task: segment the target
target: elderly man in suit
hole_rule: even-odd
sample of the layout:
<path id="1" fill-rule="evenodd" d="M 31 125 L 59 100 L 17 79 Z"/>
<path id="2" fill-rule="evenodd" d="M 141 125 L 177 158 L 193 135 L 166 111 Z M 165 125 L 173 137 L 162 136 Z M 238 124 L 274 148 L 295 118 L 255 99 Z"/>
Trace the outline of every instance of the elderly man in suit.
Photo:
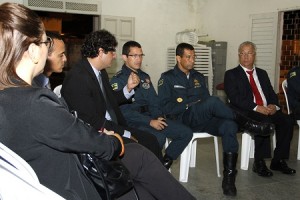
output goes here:
<path id="1" fill-rule="evenodd" d="M 242 112 L 250 118 L 255 120 L 274 124 L 275 126 L 277 142 L 273 158 L 271 162 L 270 169 L 280 171 L 285 174 L 294 174 L 297 172 L 293 169 L 289 168 L 285 160 L 289 158 L 290 144 L 293 132 L 293 123 L 291 119 L 288 115 L 282 113 L 279 106 L 278 98 L 273 89 L 266 71 L 255 66 L 256 51 L 256 47 L 254 43 L 247 41 L 239 45 L 238 54 L 240 63 L 236 68 L 226 71 L 224 82 L 225 91 L 230 101 L 230 104 L 236 109 Z M 270 142 L 270 137 L 266 136 L 254 135 L 255 145 L 255 158 L 252 170 L 260 176 L 270 177 L 274 174 L 266 166 L 264 159 L 271 157 Z"/>

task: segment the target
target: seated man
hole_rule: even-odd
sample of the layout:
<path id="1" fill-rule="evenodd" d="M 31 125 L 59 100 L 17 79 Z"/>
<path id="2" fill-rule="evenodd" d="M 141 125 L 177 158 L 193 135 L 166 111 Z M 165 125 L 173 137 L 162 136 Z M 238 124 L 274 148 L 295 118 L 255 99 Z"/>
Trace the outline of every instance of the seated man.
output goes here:
<path id="1" fill-rule="evenodd" d="M 298 66 L 293 68 L 288 72 L 287 77 L 288 89 L 287 93 L 289 102 L 290 109 L 292 110 L 292 113 L 296 120 L 300 120 L 300 86 L 299 88 L 300 82 L 300 65 Z"/>
<path id="2" fill-rule="evenodd" d="M 222 137 L 223 151 L 224 176 L 222 185 L 224 195 L 236 196 L 235 177 L 237 172 L 236 165 L 238 154 L 238 147 L 239 145 L 235 134 L 238 132 L 238 125 L 236 121 L 245 128 L 244 126 L 249 129 L 250 132 L 254 130 L 262 130 L 262 133 L 270 132 L 268 125 L 255 123 L 249 121 L 241 115 L 235 113 L 218 98 L 210 95 L 205 83 L 205 77 L 194 69 L 195 59 L 195 51 L 192 45 L 185 43 L 180 43 L 176 49 L 176 57 L 177 63 L 173 69 L 162 74 L 158 84 L 158 94 L 162 110 L 169 118 L 177 120 L 192 128 L 193 131 L 207 132 L 213 135 Z"/>
<path id="3" fill-rule="evenodd" d="M 141 70 L 142 61 L 144 56 L 142 48 L 140 44 L 134 41 L 130 41 L 123 44 L 122 57 L 125 63 L 120 71 L 112 78 L 111 83 L 113 89 L 117 91 L 121 90 L 127 83 L 127 79 L 132 72 L 136 73 L 141 78 L 140 84 L 135 89 L 134 101 L 130 104 L 125 104 L 120 107 L 123 114 L 129 126 L 144 130 L 155 135 L 162 149 L 167 137 L 173 140 L 165 151 L 164 160 L 164 166 L 168 169 L 171 165 L 173 160 L 176 160 L 188 144 L 193 136 L 193 131 L 188 127 L 180 123 L 177 123 L 164 117 L 163 113 L 159 107 L 158 97 L 151 81 L 150 76 Z"/>
<path id="4" fill-rule="evenodd" d="M 70 109 L 76 111 L 79 117 L 96 129 L 100 130 L 104 128 L 108 130 L 113 131 L 123 136 L 126 143 L 135 141 L 151 150 L 161 161 L 162 159 L 162 154 L 156 137 L 149 133 L 134 128 L 128 127 L 124 118 L 119 108 L 119 104 L 127 103 L 129 98 L 134 94 L 133 88 L 140 83 L 137 75 L 133 73 L 129 76 L 126 86 L 122 90 L 117 92 L 112 90 L 106 70 L 106 68 L 110 67 L 113 60 L 116 56 L 116 50 L 117 42 L 115 37 L 107 31 L 101 30 L 88 35 L 83 44 L 81 50 L 83 59 L 76 63 L 67 74 L 63 82 L 61 92 L 62 96 L 67 103 Z"/>
<path id="5" fill-rule="evenodd" d="M 287 174 L 293 174 L 297 172 L 293 169 L 289 168 L 284 159 L 289 159 L 290 144 L 293 133 L 293 123 L 290 117 L 282 112 L 279 107 L 278 97 L 274 91 L 266 71 L 256 67 L 254 63 L 256 55 L 256 47 L 254 43 L 247 41 L 239 45 L 238 53 L 240 65 L 235 68 L 227 71 L 226 70 L 224 82 L 225 91 L 232 105 L 237 109 L 241 111 L 250 118 L 255 120 L 274 124 L 276 131 L 276 139 L 277 141 L 270 167 L 273 170 L 277 170 Z M 271 157 L 270 142 L 270 136 L 264 136 L 254 135 L 255 145 L 255 153 L 254 158 L 253 171 L 260 176 L 269 177 L 273 175 L 272 171 L 269 170 L 266 165 L 264 159 Z"/>
<path id="6" fill-rule="evenodd" d="M 64 42 L 62 38 L 59 34 L 52 32 L 46 31 L 46 35 L 52 39 L 52 45 L 48 52 L 48 56 L 44 69 L 43 73 L 40 74 L 33 79 L 33 86 L 37 86 L 45 88 L 51 89 L 49 78 L 53 73 L 62 73 L 64 67 L 67 60 L 65 53 L 65 46 Z"/>

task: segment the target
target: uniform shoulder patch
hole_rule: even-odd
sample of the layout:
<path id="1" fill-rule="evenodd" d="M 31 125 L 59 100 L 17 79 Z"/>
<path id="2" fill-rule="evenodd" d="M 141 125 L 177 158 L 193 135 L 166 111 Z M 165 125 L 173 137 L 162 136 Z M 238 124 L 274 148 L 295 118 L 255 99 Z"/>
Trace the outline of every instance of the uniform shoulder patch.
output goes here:
<path id="1" fill-rule="evenodd" d="M 116 72 L 117 73 L 113 76 L 116 77 L 117 77 L 122 74 L 122 71 L 120 71 Z"/>
<path id="2" fill-rule="evenodd" d="M 111 86 L 113 90 L 118 90 L 118 83 L 113 83 Z"/>
<path id="3" fill-rule="evenodd" d="M 158 87 L 162 85 L 163 85 L 164 79 L 160 79 L 158 82 Z"/>
<path id="4" fill-rule="evenodd" d="M 289 74 L 289 78 L 291 78 L 295 76 L 296 76 L 296 71 L 294 71 Z"/>

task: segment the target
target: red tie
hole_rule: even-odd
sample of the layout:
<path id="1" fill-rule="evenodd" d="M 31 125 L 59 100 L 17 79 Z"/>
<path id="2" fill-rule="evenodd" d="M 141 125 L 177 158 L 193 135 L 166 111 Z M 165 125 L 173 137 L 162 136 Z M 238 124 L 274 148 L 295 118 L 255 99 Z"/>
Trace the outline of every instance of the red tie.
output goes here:
<path id="1" fill-rule="evenodd" d="M 253 95 L 254 93 L 255 100 L 257 105 L 263 105 L 263 101 L 258 89 L 254 80 L 253 75 L 253 70 L 251 71 L 245 71 L 249 74 L 250 78 L 250 84 L 252 89 Z"/>

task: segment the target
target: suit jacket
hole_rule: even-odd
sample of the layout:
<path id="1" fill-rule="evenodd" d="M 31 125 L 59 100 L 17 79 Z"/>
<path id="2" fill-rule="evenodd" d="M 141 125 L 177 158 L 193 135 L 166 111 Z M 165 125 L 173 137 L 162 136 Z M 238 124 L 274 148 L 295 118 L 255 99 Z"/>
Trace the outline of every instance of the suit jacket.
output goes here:
<path id="1" fill-rule="evenodd" d="M 257 106 L 254 101 L 253 93 L 247 76 L 243 69 L 240 65 L 232 69 L 225 72 L 224 84 L 224 88 L 231 105 L 241 110 L 247 111 L 251 111 Z M 270 80 L 266 71 L 262 69 L 256 67 L 256 72 L 263 92 L 266 98 L 267 104 L 274 104 L 279 106 L 278 98 L 272 87 Z"/>
<path id="2" fill-rule="evenodd" d="M 0 141 L 20 156 L 29 163 L 36 173 L 39 179 L 40 183 L 44 185 L 67 199 L 76 200 L 100 199 L 99 195 L 91 182 L 85 174 L 77 158 L 76 153 L 84 152 L 93 154 L 99 158 L 110 159 L 117 156 L 120 152 L 120 144 L 116 138 L 102 134 L 97 131 L 80 120 L 73 117 L 65 107 L 61 103 L 54 93 L 46 89 L 27 87 L 16 87 L 7 89 L 0 91 Z"/>
<path id="3" fill-rule="evenodd" d="M 90 124 L 95 128 L 99 130 L 103 127 L 108 130 L 112 130 L 121 135 L 123 135 L 126 126 L 126 122 L 118 106 L 129 101 L 126 98 L 123 93 L 123 90 L 119 91 L 113 91 L 109 83 L 109 79 L 106 70 L 101 70 L 102 82 L 108 99 L 116 115 L 118 121 L 118 125 L 111 121 L 105 120 L 105 114 L 107 109 L 104 98 L 101 92 L 100 86 L 97 78 L 90 64 L 86 58 L 84 58 L 75 65 L 67 74 L 62 85 L 62 89 L 61 92 L 62 96 L 66 101 L 70 109 L 77 111 L 79 118 Z"/>

